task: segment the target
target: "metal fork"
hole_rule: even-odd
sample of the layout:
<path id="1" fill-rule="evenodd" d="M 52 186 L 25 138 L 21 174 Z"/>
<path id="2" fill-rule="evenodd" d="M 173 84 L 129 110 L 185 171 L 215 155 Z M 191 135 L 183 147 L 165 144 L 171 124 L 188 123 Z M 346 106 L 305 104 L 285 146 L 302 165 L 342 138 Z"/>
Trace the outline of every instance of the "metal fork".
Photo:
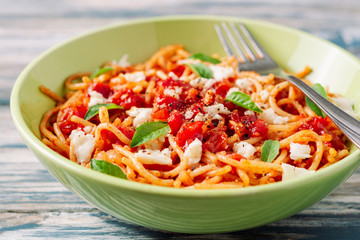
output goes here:
<path id="1" fill-rule="evenodd" d="M 359 149 L 360 147 L 360 122 L 350 115 L 336 106 L 332 103 L 320 95 L 303 81 L 296 77 L 285 73 L 270 56 L 253 37 L 243 24 L 241 23 L 228 22 L 228 23 L 223 22 L 219 24 L 215 24 L 215 29 L 221 43 L 225 51 L 228 56 L 236 56 L 239 60 L 239 70 L 244 71 L 255 71 L 261 74 L 273 73 L 277 76 L 289 81 L 298 88 L 322 110 L 344 133 Z"/>

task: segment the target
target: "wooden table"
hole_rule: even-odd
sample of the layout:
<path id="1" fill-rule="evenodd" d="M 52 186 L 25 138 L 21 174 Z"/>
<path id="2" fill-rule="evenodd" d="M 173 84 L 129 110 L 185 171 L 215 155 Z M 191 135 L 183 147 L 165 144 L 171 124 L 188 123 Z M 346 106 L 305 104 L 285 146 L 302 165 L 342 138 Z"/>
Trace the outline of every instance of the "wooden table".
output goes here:
<path id="1" fill-rule="evenodd" d="M 0 0 L 0 157 L 0 239 L 51 239 L 55 238 L 86 239 L 216 239 L 360 239 L 360 173 L 359 169 L 345 184 L 315 205 L 289 218 L 258 228 L 234 233 L 211 235 L 191 235 L 166 233 L 154 231 L 119 220 L 96 209 L 65 188 L 50 175 L 28 149 L 14 127 L 9 110 L 9 97 L 12 86 L 22 69 L 33 59 L 43 51 L 71 37 L 102 26 L 132 19 L 162 15 L 187 14 L 208 14 L 234 16 L 262 19 L 300 29 L 326 39 L 348 50 L 360 58 L 360 0 L 309 0 L 297 1 L 275 0 L 268 1 L 254 0 L 237 1 L 233 0 L 219 1 L 196 0 L 168 1 L 163 0 L 153 1 L 138 0 L 134 1 L 104 1 L 72 0 L 52 1 Z"/>

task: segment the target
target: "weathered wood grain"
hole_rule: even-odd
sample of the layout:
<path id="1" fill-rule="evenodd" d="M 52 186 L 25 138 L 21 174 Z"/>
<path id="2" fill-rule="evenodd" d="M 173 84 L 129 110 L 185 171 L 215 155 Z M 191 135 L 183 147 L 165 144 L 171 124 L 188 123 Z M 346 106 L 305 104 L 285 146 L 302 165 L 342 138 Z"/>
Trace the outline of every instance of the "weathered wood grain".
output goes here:
<path id="1" fill-rule="evenodd" d="M 96 209 L 69 191 L 52 177 L 42 166 L 26 146 L 13 125 L 9 108 L 9 98 L 11 89 L 17 77 L 27 64 L 45 50 L 69 38 L 99 27 L 138 18 L 179 14 L 208 14 L 255 18 L 285 25 L 303 30 L 328 40 L 348 50 L 356 56 L 360 58 L 360 0 L 305 0 L 301 1 L 285 0 L 226 0 L 222 1 L 190 0 L 175 1 L 157 0 L 120 1 L 116 0 L 99 1 L 91 0 L 64 1 L 16 0 L 12 1 L 0 0 L 0 76 L 0 239 L 52 239 L 56 238 L 81 239 L 239 239 L 360 239 L 360 169 L 338 189 L 318 203 L 292 217 L 258 228 L 235 233 L 208 235 L 195 235 L 177 234 L 154 231 L 116 219 Z"/>

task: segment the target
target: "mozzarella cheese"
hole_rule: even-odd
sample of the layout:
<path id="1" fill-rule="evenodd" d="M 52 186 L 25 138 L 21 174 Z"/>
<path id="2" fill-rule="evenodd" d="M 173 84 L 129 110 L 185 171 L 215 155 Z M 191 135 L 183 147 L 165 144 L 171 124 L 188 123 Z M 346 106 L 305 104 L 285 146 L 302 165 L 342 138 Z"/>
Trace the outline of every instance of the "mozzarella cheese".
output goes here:
<path id="1" fill-rule="evenodd" d="M 316 172 L 313 170 L 309 170 L 302 168 L 295 167 L 291 165 L 284 163 L 282 163 L 282 167 L 283 171 L 282 176 L 282 180 L 284 181 L 295 178 L 295 177 L 308 174 Z"/>
<path id="2" fill-rule="evenodd" d="M 204 107 L 204 111 L 212 118 L 217 119 L 222 119 L 222 117 L 218 114 L 230 114 L 231 112 L 222 104 L 215 104 L 210 106 Z"/>
<path id="3" fill-rule="evenodd" d="M 205 91 L 207 90 L 218 81 L 214 79 L 208 79 L 199 77 L 199 78 L 194 79 L 189 82 L 189 83 L 192 87 L 197 88 L 203 89 L 203 91 Z"/>
<path id="4" fill-rule="evenodd" d="M 182 93 L 182 89 L 179 87 L 175 87 L 174 89 L 168 88 L 167 87 L 164 91 L 164 95 L 165 95 L 178 99 L 181 97 L 178 95 Z"/>
<path id="5" fill-rule="evenodd" d="M 128 54 L 124 54 L 121 59 L 117 62 L 115 60 L 115 64 L 121 67 L 127 67 L 131 65 L 128 61 L 127 58 L 128 60 Z"/>
<path id="6" fill-rule="evenodd" d="M 103 104 L 107 103 L 107 99 L 103 97 L 104 96 L 100 93 L 96 91 L 91 91 L 89 92 L 90 98 L 88 105 L 89 107 L 97 104 Z"/>
<path id="7" fill-rule="evenodd" d="M 213 74 L 213 78 L 218 81 L 229 78 L 230 77 L 234 75 L 234 69 L 231 67 L 224 67 L 216 65 L 211 65 L 208 67 L 212 70 Z"/>
<path id="8" fill-rule="evenodd" d="M 311 157 L 310 153 L 311 151 L 310 146 L 308 145 L 304 145 L 296 143 L 290 143 L 290 158 L 294 160 L 305 159 Z"/>
<path id="9" fill-rule="evenodd" d="M 125 112 L 131 117 L 134 117 L 133 121 L 133 125 L 136 127 L 137 127 L 146 122 L 150 122 L 153 120 L 151 115 L 152 113 L 152 108 L 141 108 L 133 107 L 129 110 Z"/>
<path id="10" fill-rule="evenodd" d="M 241 92 L 239 88 L 237 87 L 233 87 L 229 89 L 226 96 L 229 96 L 231 93 L 236 92 Z"/>
<path id="11" fill-rule="evenodd" d="M 76 158 L 78 163 L 85 163 L 89 162 L 93 151 L 94 151 L 95 145 L 95 138 L 90 134 L 85 134 L 83 131 L 73 130 L 70 135 L 71 144 L 74 146 L 74 150 Z"/>
<path id="12" fill-rule="evenodd" d="M 284 124 L 288 122 L 289 118 L 287 117 L 283 117 L 276 114 L 272 108 L 270 108 L 263 111 L 263 112 L 259 114 L 259 118 L 263 119 L 269 124 Z"/>
<path id="13" fill-rule="evenodd" d="M 134 154 L 135 156 L 138 160 L 139 161 L 144 164 L 153 164 L 168 165 L 172 165 L 172 160 L 170 156 L 170 150 L 166 148 L 165 149 L 161 151 L 159 150 L 154 150 L 146 149 L 140 150 L 136 153 Z"/>
<path id="14" fill-rule="evenodd" d="M 261 92 L 260 90 L 260 95 L 261 101 L 265 102 L 268 98 L 269 96 L 269 92 L 266 90 L 262 90 Z"/>
<path id="15" fill-rule="evenodd" d="M 187 148 L 184 153 L 184 157 L 188 158 L 188 164 L 191 165 L 197 164 L 201 160 L 202 152 L 202 142 L 198 139 L 197 138 L 192 142 L 191 142 L 189 146 Z"/>
<path id="16" fill-rule="evenodd" d="M 236 86 L 240 89 L 244 91 L 251 91 L 252 89 L 253 83 L 247 79 L 245 78 L 240 78 L 242 79 L 237 79 L 235 82 L 235 86 Z"/>
<path id="17" fill-rule="evenodd" d="M 137 82 L 144 81 L 146 78 L 145 73 L 142 71 L 138 71 L 131 73 L 127 73 L 122 76 L 127 80 L 125 81 L 132 82 Z"/>
<path id="18" fill-rule="evenodd" d="M 355 117 L 357 117 L 356 114 L 353 109 L 354 102 L 346 98 L 342 97 L 336 97 L 331 99 L 334 104 L 349 114 Z"/>
<path id="19" fill-rule="evenodd" d="M 242 142 L 235 143 L 233 147 L 234 152 L 238 153 L 239 154 L 248 159 L 252 157 L 257 150 L 257 149 L 250 144 L 246 142 L 242 141 Z"/>

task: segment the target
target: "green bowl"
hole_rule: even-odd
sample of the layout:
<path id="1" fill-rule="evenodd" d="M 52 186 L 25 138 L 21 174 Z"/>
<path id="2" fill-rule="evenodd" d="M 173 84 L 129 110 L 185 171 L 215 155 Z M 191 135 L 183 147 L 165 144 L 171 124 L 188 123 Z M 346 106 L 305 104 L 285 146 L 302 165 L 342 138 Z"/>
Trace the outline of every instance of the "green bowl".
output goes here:
<path id="1" fill-rule="evenodd" d="M 314 70 L 309 79 L 330 87 L 330 91 L 343 94 L 356 102 L 357 107 L 360 102 L 358 91 L 360 87 L 360 62 L 349 53 L 330 43 L 300 31 L 270 23 L 247 19 L 207 16 L 175 16 L 132 21 L 127 23 L 110 26 L 76 37 L 45 52 L 26 67 L 15 83 L 11 97 L 11 112 L 16 126 L 28 146 L 50 173 L 70 190 L 101 210 L 116 217 L 150 228 L 174 232 L 193 233 L 214 233 L 236 231 L 255 227 L 288 217 L 318 202 L 341 184 L 355 172 L 360 164 L 360 152 L 352 145 L 350 156 L 331 166 L 314 174 L 303 176 L 284 182 L 239 189 L 205 190 L 189 190 L 155 186 L 128 181 L 103 174 L 80 166 L 68 160 L 44 145 L 40 140 L 39 123 L 45 111 L 55 104 L 39 91 L 39 85 L 44 85 L 61 94 L 64 90 L 63 80 L 69 75 L 76 72 L 92 71 L 107 60 L 119 59 L 123 54 L 128 54 L 130 63 L 142 62 L 162 46 L 175 43 L 182 44 L 191 52 L 216 53 L 225 55 L 214 29 L 214 24 L 223 21 L 239 21 L 244 23 L 265 48 L 281 66 L 290 71 L 301 71 L 307 64 Z"/>

